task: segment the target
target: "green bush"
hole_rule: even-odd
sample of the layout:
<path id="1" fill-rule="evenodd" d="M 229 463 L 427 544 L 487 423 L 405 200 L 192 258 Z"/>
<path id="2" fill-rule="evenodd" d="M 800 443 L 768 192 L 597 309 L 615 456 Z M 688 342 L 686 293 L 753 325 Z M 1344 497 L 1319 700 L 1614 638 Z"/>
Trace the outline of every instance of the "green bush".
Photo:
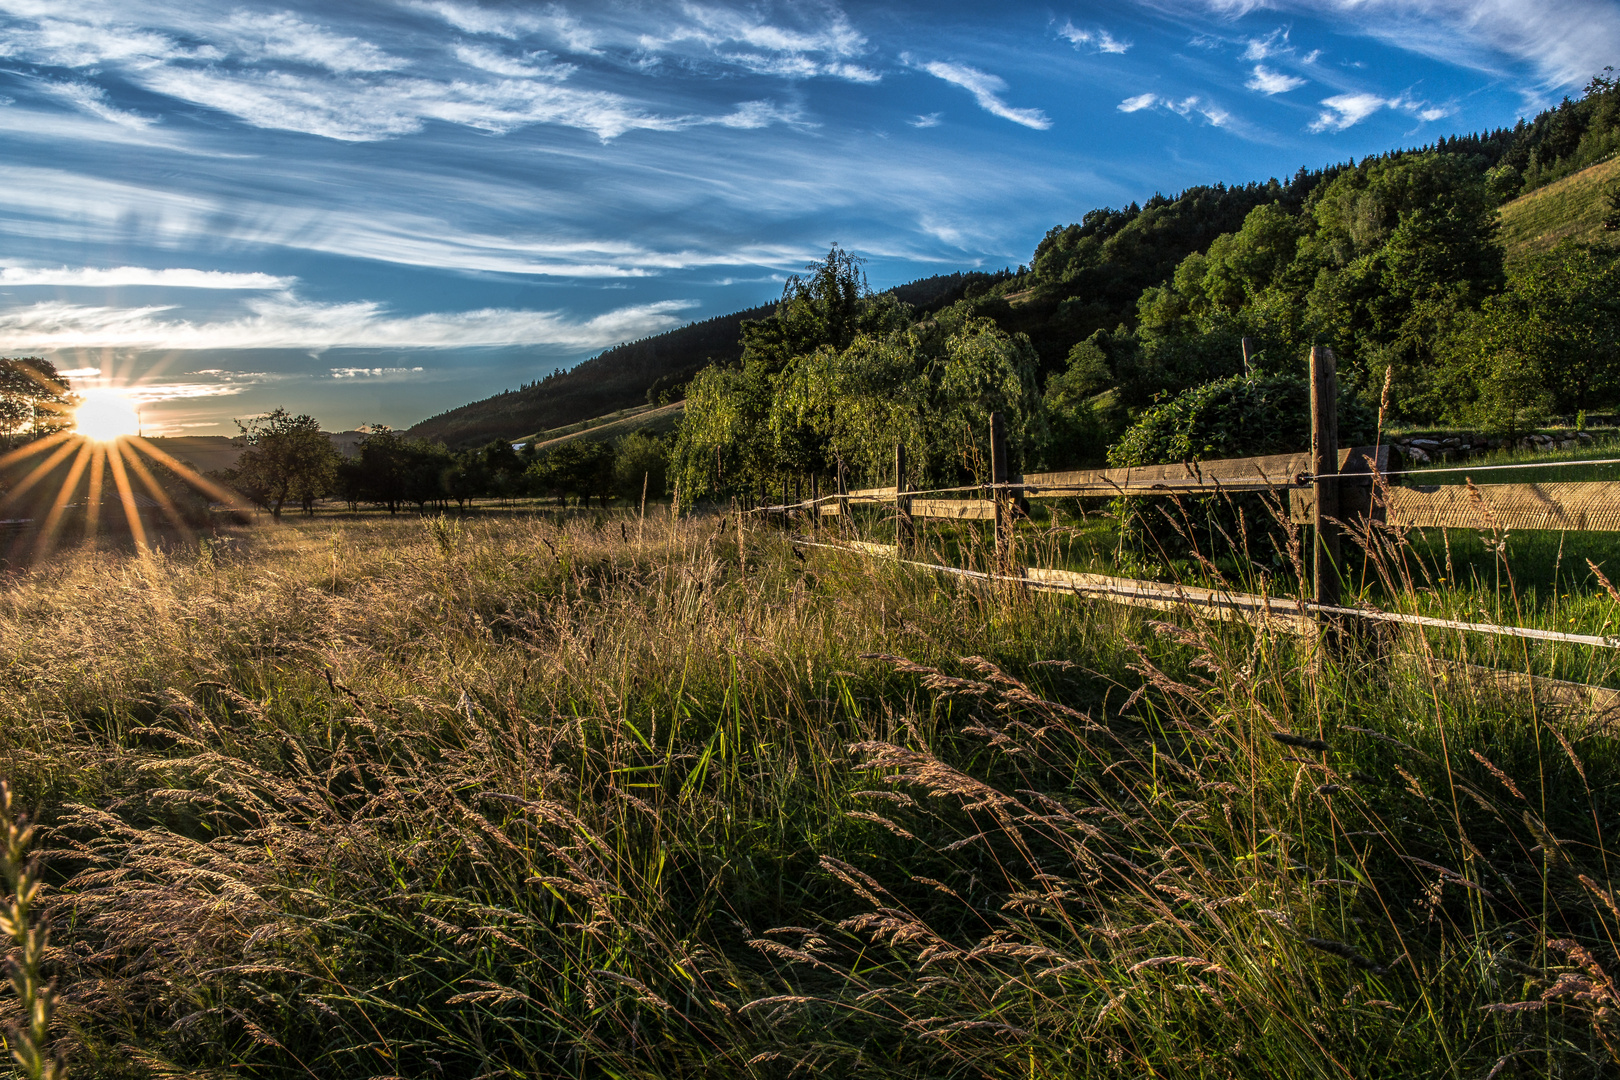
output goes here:
<path id="1" fill-rule="evenodd" d="M 1296 452 L 1310 448 L 1310 387 L 1296 375 L 1230 376 L 1193 388 L 1146 412 L 1109 451 L 1109 462 L 1116 466 L 1139 466 Z M 1164 556 L 1179 556 L 1193 548 L 1221 552 L 1232 547 L 1223 537 L 1247 537 L 1252 547 L 1246 554 L 1278 566 L 1284 562 L 1276 517 L 1262 495 L 1226 495 L 1179 498 L 1173 506 L 1160 499 L 1116 499 L 1114 509 L 1122 521 L 1121 538 Z M 1376 436 L 1376 415 L 1353 396 L 1339 394 L 1339 444 L 1344 447 L 1369 444 Z"/>
<path id="2" fill-rule="evenodd" d="M 1293 375 L 1249 376 L 1238 375 L 1203 384 L 1148 410 L 1109 451 L 1109 462 L 1116 466 L 1148 465 L 1294 452 L 1308 449 L 1310 442 L 1310 388 L 1306 381 Z M 1340 446 L 1367 445 L 1376 435 L 1376 414 L 1357 399 L 1340 394 L 1338 422 Z"/>

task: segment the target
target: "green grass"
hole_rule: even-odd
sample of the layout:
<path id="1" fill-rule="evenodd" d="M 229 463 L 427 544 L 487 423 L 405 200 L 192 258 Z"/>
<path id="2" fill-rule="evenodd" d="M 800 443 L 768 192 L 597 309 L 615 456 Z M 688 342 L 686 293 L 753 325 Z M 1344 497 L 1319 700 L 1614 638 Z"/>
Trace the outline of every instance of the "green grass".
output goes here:
<path id="1" fill-rule="evenodd" d="M 1603 195 L 1609 185 L 1620 177 L 1620 157 L 1615 157 L 1512 200 L 1501 208 L 1502 239 L 1510 260 L 1550 249 L 1564 239 L 1592 242 L 1605 241 L 1611 235 L 1602 229 L 1602 220 L 1606 211 Z"/>
<path id="2" fill-rule="evenodd" d="M 1609 1076 L 1620 1058 L 1611 984 L 1619 922 L 1606 829 L 1620 807 L 1609 724 L 1450 680 L 1445 661 L 1474 657 L 1455 635 L 1411 633 L 1332 659 L 1300 641 L 1184 617 L 948 582 L 883 561 L 791 545 L 767 527 L 738 535 L 735 518 L 648 521 L 582 516 L 293 522 L 142 556 L 83 551 L 11 577 L 0 597 L 0 756 L 24 806 L 38 806 L 59 1002 L 53 1037 L 80 1076 L 685 1076 L 1300 1077 Z"/>

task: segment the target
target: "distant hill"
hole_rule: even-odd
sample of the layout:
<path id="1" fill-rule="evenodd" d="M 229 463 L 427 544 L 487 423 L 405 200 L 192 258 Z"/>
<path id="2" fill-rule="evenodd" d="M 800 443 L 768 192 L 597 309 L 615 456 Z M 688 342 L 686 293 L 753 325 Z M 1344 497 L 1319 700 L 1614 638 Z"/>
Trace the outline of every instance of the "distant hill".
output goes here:
<path id="1" fill-rule="evenodd" d="M 1606 211 L 1604 194 L 1609 184 L 1620 180 L 1620 155 L 1608 161 L 1596 164 L 1510 201 L 1501 208 L 1502 237 L 1509 259 L 1550 249 L 1564 239 L 1595 242 L 1608 237 L 1601 223 Z"/>
<path id="2" fill-rule="evenodd" d="M 147 441 L 180 461 L 205 474 L 235 468 L 242 449 L 233 438 L 225 436 L 170 436 L 166 437 L 149 437 Z M 357 451 L 359 441 L 366 435 L 363 431 L 352 430 L 328 434 L 336 449 L 346 456 L 353 456 Z"/>
<path id="3" fill-rule="evenodd" d="M 480 445 L 495 439 L 519 440 L 530 433 L 556 428 L 647 403 L 649 390 L 679 398 L 687 380 L 710 361 L 732 361 L 741 356 L 739 336 L 742 320 L 764 318 L 774 310 L 774 303 L 727 314 L 611 348 L 569 370 L 554 373 L 537 382 L 439 414 L 408 429 L 409 436 L 441 441 L 453 447 Z"/>
<path id="4" fill-rule="evenodd" d="M 483 400 L 473 402 L 420 422 L 405 432 L 410 436 L 442 441 L 453 447 L 480 445 L 495 439 L 527 441 L 539 433 L 586 422 L 657 401 L 660 394 L 678 400 L 691 376 L 712 361 L 734 361 L 741 356 L 739 337 L 742 320 L 765 318 L 776 309 L 773 303 L 713 318 L 609 349 L 569 370 Z M 971 291 L 981 292 L 1013 276 L 1011 269 L 991 273 L 967 271 L 921 279 L 886 290 L 924 316 L 960 300 Z"/>

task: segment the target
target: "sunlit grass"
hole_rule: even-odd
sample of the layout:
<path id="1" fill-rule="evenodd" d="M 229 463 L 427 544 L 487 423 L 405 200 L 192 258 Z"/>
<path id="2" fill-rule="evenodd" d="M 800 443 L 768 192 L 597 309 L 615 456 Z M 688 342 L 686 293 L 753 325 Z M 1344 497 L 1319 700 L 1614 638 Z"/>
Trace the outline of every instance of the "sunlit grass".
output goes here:
<path id="1" fill-rule="evenodd" d="M 313 520 L 141 555 L 85 554 L 20 573 L 0 597 L 0 758 L 45 827 L 63 1044 L 83 1075 L 410 1076 L 740 1076 L 1273 1077 L 1603 1075 L 1615 1067 L 1613 1026 L 1593 964 L 1615 965 L 1608 825 L 1617 745 L 1604 717 L 1564 713 L 1450 678 L 1457 638 L 1409 633 L 1336 661 L 1291 638 L 1009 589 L 965 587 L 883 561 L 792 545 L 779 533 L 712 516 L 680 523 L 589 512 L 561 522 L 544 517 Z"/>

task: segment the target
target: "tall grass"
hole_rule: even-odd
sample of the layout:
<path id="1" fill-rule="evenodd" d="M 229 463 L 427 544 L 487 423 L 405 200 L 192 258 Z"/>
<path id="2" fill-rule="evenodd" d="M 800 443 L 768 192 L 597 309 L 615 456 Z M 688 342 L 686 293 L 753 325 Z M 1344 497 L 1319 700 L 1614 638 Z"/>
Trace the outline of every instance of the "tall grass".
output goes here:
<path id="1" fill-rule="evenodd" d="M 726 515 L 638 529 L 632 520 L 300 523 L 141 557 L 85 553 L 13 576 L 0 596 L 0 754 L 23 803 L 38 806 L 59 999 L 51 1035 L 79 1075 L 498 1076 L 840 1075 L 1078 1077 L 1604 1076 L 1620 1066 L 1614 952 L 1619 920 L 1605 829 L 1614 818 L 1616 741 L 1608 721 L 1451 678 L 1447 637 L 1407 637 L 1391 661 L 1369 646 L 1332 658 L 1304 642 L 1182 615 L 1157 619 L 1073 599 L 962 585 L 888 563 L 804 546 Z"/>

